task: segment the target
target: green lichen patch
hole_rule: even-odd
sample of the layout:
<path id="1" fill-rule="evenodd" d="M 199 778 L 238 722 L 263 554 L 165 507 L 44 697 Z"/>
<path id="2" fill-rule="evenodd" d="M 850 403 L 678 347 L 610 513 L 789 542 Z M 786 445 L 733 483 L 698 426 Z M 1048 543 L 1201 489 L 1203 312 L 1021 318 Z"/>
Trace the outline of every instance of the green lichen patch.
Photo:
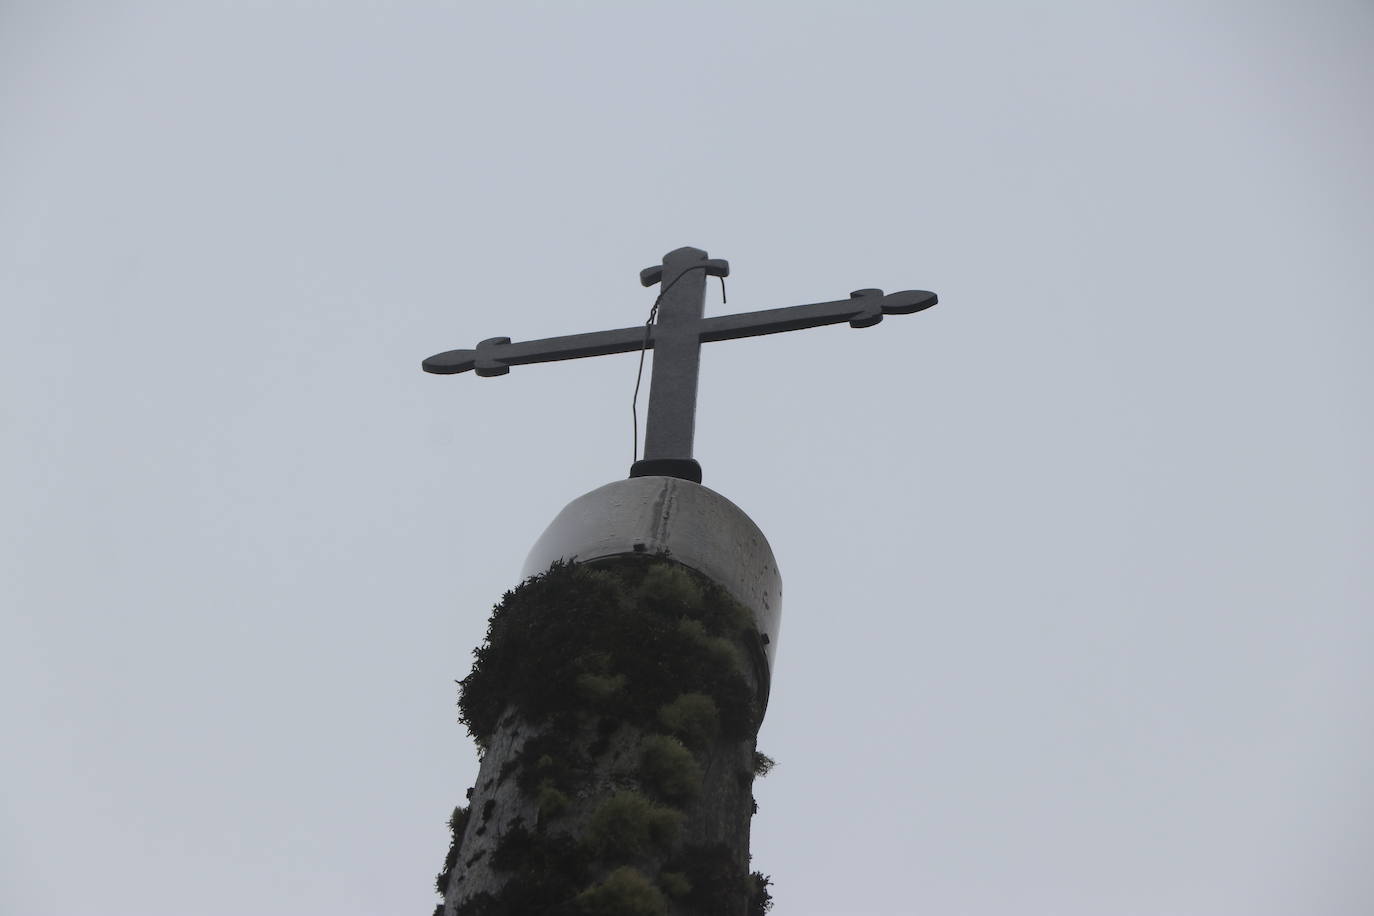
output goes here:
<path id="1" fill-rule="evenodd" d="M 536 803 L 541 824 L 564 813 L 571 803 L 570 798 L 564 793 L 553 787 L 552 783 L 546 782 L 540 786 L 536 794 Z"/>
<path id="2" fill-rule="evenodd" d="M 616 793 L 602 801 L 593 813 L 588 825 L 587 838 L 592 847 L 603 857 L 626 858 L 651 854 L 656 850 L 668 850 L 679 835 L 684 816 L 678 809 L 655 803 L 637 791 L 625 790 Z"/>
<path id="3" fill-rule="evenodd" d="M 685 568 L 675 564 L 659 563 L 649 568 L 640 580 L 635 596 L 646 604 L 661 608 L 691 611 L 700 611 L 706 599 L 701 580 L 689 573 Z"/>
<path id="4" fill-rule="evenodd" d="M 659 884 L 668 896 L 674 898 L 680 898 L 691 892 L 691 885 L 686 875 L 680 872 L 663 871 L 659 876 Z"/>
<path id="5" fill-rule="evenodd" d="M 446 892 L 459 857 L 463 837 L 469 817 L 469 809 L 465 806 L 460 806 L 455 808 L 448 822 L 451 836 L 450 845 L 441 871 L 436 877 L 436 891 L 442 897 Z"/>
<path id="6" fill-rule="evenodd" d="M 742 738 L 751 734 L 759 719 L 759 701 L 750 679 L 762 676 L 749 660 L 759 638 L 746 611 L 717 585 L 680 565 L 657 558 L 624 556 L 595 564 L 557 564 L 508 593 L 492 614 L 485 643 L 475 651 L 473 671 L 460 682 L 459 718 L 481 745 L 488 743 L 501 718 L 512 708 L 524 720 L 536 724 L 560 713 L 583 712 L 591 700 L 601 713 L 645 728 L 653 723 L 655 711 L 684 692 L 710 696 L 717 705 L 720 728 L 725 734 Z"/>
<path id="7" fill-rule="evenodd" d="M 768 887 L 772 884 L 771 878 L 757 871 L 750 874 L 749 879 L 749 900 L 747 912 L 747 916 L 762 916 L 772 909 L 773 903 Z"/>
<path id="8" fill-rule="evenodd" d="M 645 783 L 667 800 L 677 802 L 695 797 L 702 786 L 703 770 L 695 757 L 679 739 L 664 735 L 651 735 L 641 743 L 640 774 Z"/>
<path id="9" fill-rule="evenodd" d="M 720 729 L 719 707 L 712 697 L 699 693 L 683 693 L 658 709 L 656 717 L 658 724 L 680 738 L 688 745 L 698 748 L 705 748 L 715 739 Z"/>
<path id="10" fill-rule="evenodd" d="M 610 675 L 603 675 L 584 673 L 577 676 L 575 683 L 578 694 L 594 703 L 609 701 L 622 691 L 626 684 L 626 678 L 624 674 Z"/>
<path id="11" fill-rule="evenodd" d="M 745 672 L 748 662 L 744 651 L 737 641 L 724 637 L 711 635 L 701 620 L 683 616 L 678 622 L 678 633 L 715 657 L 717 662 L 722 663 L 741 673 Z"/>
<path id="12" fill-rule="evenodd" d="M 576 899 L 579 910 L 586 916 L 664 916 L 667 912 L 667 903 L 662 893 L 649 878 L 637 869 L 626 865 L 612 871 L 603 882 L 582 892 Z"/>

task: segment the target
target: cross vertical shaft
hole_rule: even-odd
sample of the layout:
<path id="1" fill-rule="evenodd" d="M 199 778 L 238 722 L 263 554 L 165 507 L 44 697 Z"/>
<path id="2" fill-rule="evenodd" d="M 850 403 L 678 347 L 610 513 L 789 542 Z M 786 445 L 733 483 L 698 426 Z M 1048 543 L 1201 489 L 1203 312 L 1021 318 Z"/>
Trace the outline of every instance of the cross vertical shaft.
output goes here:
<path id="1" fill-rule="evenodd" d="M 706 274 L 701 268 L 707 252 L 692 248 L 679 248 L 664 257 L 662 283 L 663 292 L 658 311 L 644 452 L 645 458 L 692 458 L 695 409 L 698 383 L 700 342 L 696 324 L 704 317 Z"/>
<path id="2" fill-rule="evenodd" d="M 664 256 L 660 276 L 661 292 L 653 338 L 653 359 L 643 458 L 633 466 L 631 476 L 667 475 L 700 481 L 700 467 L 692 457 L 701 342 L 699 327 L 704 314 L 707 275 L 723 275 L 724 268 L 708 261 L 707 252 L 684 246 Z"/>

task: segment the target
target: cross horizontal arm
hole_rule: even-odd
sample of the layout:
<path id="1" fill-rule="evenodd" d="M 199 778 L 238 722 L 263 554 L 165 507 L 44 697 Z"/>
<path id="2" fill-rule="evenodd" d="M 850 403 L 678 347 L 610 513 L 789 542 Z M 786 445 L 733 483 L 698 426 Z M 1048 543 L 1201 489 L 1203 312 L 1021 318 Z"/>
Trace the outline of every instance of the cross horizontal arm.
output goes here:
<path id="1" fill-rule="evenodd" d="M 701 342 L 735 339 L 848 322 L 854 327 L 867 327 L 880 322 L 885 314 L 909 314 L 937 304 L 936 293 L 911 290 L 884 295 L 880 289 L 866 289 L 854 292 L 849 299 L 699 319 L 695 330 Z M 499 337 L 484 340 L 474 349 L 449 350 L 422 361 L 424 371 L 436 374 L 456 374 L 475 369 L 479 376 L 505 375 L 511 366 L 630 352 L 646 347 L 645 327 L 637 326 L 619 329 L 512 343 L 509 338 Z M 653 348 L 661 330 L 655 325 L 648 338 L 647 348 Z"/>
<path id="2" fill-rule="evenodd" d="M 884 295 L 881 290 L 866 289 L 854 292 L 849 299 L 706 318 L 700 323 L 700 339 L 704 342 L 724 340 L 804 329 L 846 322 L 855 327 L 866 327 L 878 323 L 884 314 L 909 314 L 937 304 L 937 295 L 931 292 L 911 290 Z"/>
<path id="3" fill-rule="evenodd" d="M 422 364 L 424 371 L 436 374 L 455 374 L 474 369 L 480 377 L 507 374 L 510 366 L 629 352 L 642 349 L 645 337 L 645 327 L 641 326 L 513 343 L 507 337 L 490 338 L 478 344 L 476 349 L 450 350 L 425 359 Z"/>

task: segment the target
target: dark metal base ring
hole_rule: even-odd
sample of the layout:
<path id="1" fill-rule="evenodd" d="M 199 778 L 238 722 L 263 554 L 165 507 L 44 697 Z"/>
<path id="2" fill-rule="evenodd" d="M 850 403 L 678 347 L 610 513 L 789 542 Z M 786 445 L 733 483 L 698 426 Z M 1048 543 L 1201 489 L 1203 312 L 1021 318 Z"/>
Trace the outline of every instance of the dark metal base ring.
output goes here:
<path id="1" fill-rule="evenodd" d="M 629 475 L 631 478 L 657 476 L 677 478 L 700 484 L 702 480 L 702 470 L 700 465 L 695 459 L 671 458 L 660 458 L 658 459 L 644 459 L 634 462 Z"/>

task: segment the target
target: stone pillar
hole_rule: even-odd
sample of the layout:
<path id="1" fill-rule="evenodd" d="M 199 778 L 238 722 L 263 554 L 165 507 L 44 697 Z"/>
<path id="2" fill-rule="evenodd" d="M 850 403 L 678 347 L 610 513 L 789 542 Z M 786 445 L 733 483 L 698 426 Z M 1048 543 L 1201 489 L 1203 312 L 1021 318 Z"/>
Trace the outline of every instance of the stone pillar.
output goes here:
<path id="1" fill-rule="evenodd" d="M 442 916 L 548 913 L 554 916 L 756 916 L 768 907 L 767 879 L 749 869 L 749 826 L 753 812 L 752 781 L 772 763 L 756 751 L 755 736 L 766 706 L 781 613 L 781 582 L 771 550 L 757 526 L 727 499 L 698 484 L 670 477 L 640 477 L 602 486 L 567 505 L 536 543 L 524 567 L 525 581 L 498 604 L 471 674 L 461 682 L 460 717 L 482 749 L 481 767 L 467 805 L 454 812 L 452 848 L 438 880 Z"/>

